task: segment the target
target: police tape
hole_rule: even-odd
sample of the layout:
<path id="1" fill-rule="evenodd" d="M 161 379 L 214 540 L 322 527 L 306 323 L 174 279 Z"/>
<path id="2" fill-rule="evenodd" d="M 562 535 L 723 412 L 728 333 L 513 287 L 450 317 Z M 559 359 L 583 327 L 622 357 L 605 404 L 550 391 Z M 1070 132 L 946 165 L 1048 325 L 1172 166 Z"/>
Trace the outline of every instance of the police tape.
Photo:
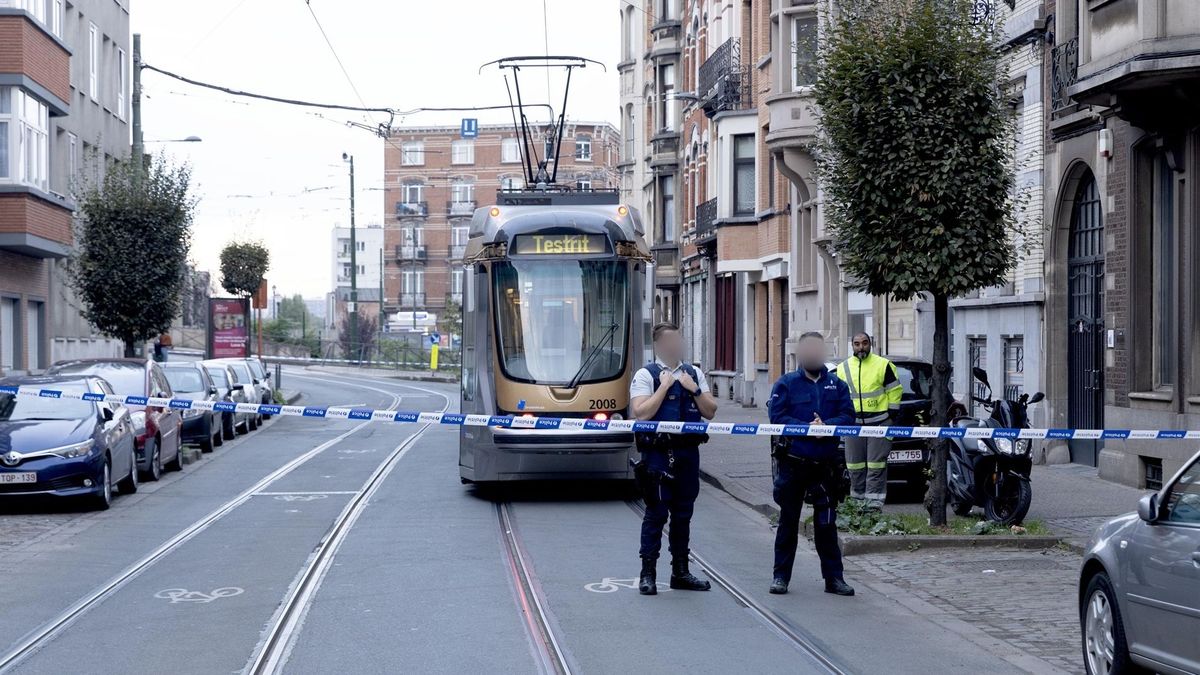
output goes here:
<path id="1" fill-rule="evenodd" d="M 1067 440 L 1200 440 L 1200 430 L 1079 429 L 1057 428 L 1029 429 L 1023 428 L 878 426 L 649 421 L 583 418 L 540 417 L 531 415 L 484 415 L 440 412 L 402 411 L 343 406 L 300 406 L 99 394 L 61 390 L 0 386 L 0 393 L 33 397 L 119 403 L 134 406 L 285 416 L 382 422 L 415 423 L 552 431 L 578 431 L 776 436 L 795 437 L 933 438 Z"/>

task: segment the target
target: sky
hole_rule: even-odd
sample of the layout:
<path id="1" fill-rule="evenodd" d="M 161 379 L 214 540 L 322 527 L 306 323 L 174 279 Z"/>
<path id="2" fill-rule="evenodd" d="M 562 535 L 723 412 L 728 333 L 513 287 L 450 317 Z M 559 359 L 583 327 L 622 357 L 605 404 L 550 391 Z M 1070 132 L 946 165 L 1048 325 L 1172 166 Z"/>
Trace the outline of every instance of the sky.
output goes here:
<path id="1" fill-rule="evenodd" d="M 567 119 L 618 122 L 619 0 L 445 0 L 438 2 L 399 0 L 136 0 L 132 5 L 132 31 L 141 34 L 144 63 L 197 80 L 285 98 L 405 110 L 417 108 L 507 104 L 503 78 L 495 68 L 477 72 L 483 63 L 507 56 L 546 54 L 582 56 L 602 62 L 608 71 L 592 66 L 573 75 Z M 383 222 L 383 140 L 367 130 L 347 126 L 348 120 L 374 126 L 387 121 L 387 115 L 310 109 L 250 100 L 196 87 L 150 71 L 143 71 L 143 128 L 148 150 L 191 165 L 197 207 L 193 226 L 192 257 L 197 266 L 217 274 L 219 250 L 229 241 L 258 240 L 272 251 L 267 279 L 280 295 L 322 296 L 331 289 L 331 228 L 349 224 L 349 172 L 342 153 L 355 156 L 357 226 Z M 476 117 L 482 123 L 511 121 L 507 110 L 475 113 L 423 113 L 397 118 L 394 125 L 458 125 L 462 117 Z M 547 76 L 529 72 L 521 82 L 527 100 L 546 101 Z M 563 78 L 555 72 L 548 84 L 556 109 L 560 106 Z M 202 138 L 199 143 L 165 143 L 190 136 Z M 334 49 L 327 45 L 319 27 L 323 27 Z"/>

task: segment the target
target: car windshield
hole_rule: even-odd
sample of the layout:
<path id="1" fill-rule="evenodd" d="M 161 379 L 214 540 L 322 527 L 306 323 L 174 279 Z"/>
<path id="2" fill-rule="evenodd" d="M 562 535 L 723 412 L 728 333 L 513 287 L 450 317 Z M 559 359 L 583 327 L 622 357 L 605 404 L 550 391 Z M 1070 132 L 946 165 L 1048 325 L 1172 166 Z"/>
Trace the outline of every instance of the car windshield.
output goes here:
<path id="1" fill-rule="evenodd" d="M 65 420 L 84 420 L 95 414 L 95 403 L 69 398 L 52 398 L 0 393 L 0 421 Z M 81 383 L 47 383 L 36 388 L 52 389 L 77 394 L 87 393 L 88 389 Z M 31 389 L 34 385 L 25 385 Z"/>
<path id="2" fill-rule="evenodd" d="M 601 381 L 617 377 L 624 369 L 630 314 L 627 268 L 624 262 L 579 260 L 567 261 L 524 260 L 497 262 L 493 267 L 495 300 L 497 307 L 497 341 L 503 369 L 507 376 L 518 381 L 563 384 L 569 383 L 578 375 L 578 382 Z"/>
<path id="3" fill-rule="evenodd" d="M 145 371 L 140 364 L 115 362 L 68 364 L 54 369 L 54 374 L 66 374 L 93 375 L 103 378 L 112 386 L 115 393 L 124 396 L 134 395 L 139 396 L 147 396 Z"/>
<path id="4" fill-rule="evenodd" d="M 249 365 L 249 366 L 252 371 L 257 378 L 261 379 L 265 376 L 265 372 L 260 362 L 256 360 L 249 360 L 245 362 Z"/>
<path id="5" fill-rule="evenodd" d="M 227 388 L 229 387 L 229 383 L 226 372 L 223 368 L 208 368 L 208 373 L 218 387 Z"/>
<path id="6" fill-rule="evenodd" d="M 235 362 L 230 364 L 231 368 L 235 371 L 241 382 L 248 383 L 252 382 L 252 377 L 248 365 L 244 362 Z"/>
<path id="7" fill-rule="evenodd" d="M 174 392 L 181 393 L 197 393 L 204 392 L 206 388 L 201 375 L 199 371 L 194 368 L 177 368 L 165 368 L 164 370 L 166 377 Z"/>

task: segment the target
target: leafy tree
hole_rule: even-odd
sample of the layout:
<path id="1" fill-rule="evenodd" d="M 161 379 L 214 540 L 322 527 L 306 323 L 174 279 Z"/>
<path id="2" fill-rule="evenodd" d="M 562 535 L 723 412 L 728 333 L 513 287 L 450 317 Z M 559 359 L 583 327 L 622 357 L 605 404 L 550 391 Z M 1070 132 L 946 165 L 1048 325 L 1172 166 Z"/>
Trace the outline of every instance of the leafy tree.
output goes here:
<path id="1" fill-rule="evenodd" d="M 378 329 L 378 323 L 376 317 L 369 313 L 365 314 L 359 313 L 357 322 L 359 341 L 355 343 L 351 341 L 350 324 L 350 315 L 349 313 L 342 319 L 339 334 L 339 342 L 343 358 L 359 360 L 369 358 L 375 345 Z"/>
<path id="2" fill-rule="evenodd" d="M 259 289 L 270 262 L 270 253 L 260 242 L 232 242 L 226 245 L 220 255 L 221 284 L 226 291 L 237 296 L 248 297 L 256 293 Z"/>
<path id="3" fill-rule="evenodd" d="M 1002 94 L 1003 64 L 993 28 L 976 23 L 971 0 L 844 0 L 828 23 L 815 94 L 822 120 L 819 159 L 830 227 L 842 268 L 872 294 L 905 300 L 927 295 L 933 298 L 935 319 L 933 401 L 934 425 L 945 425 L 949 403 L 948 298 L 1003 282 L 1016 263 L 1010 235 L 1018 234 L 1013 212 L 1013 172 L 1010 162 L 1013 119 Z M 934 449 L 934 478 L 925 501 L 933 525 L 946 523 L 946 444 L 939 441 Z"/>
<path id="4" fill-rule="evenodd" d="M 152 159 L 142 174 L 137 176 L 134 165 L 126 161 L 110 167 L 101 183 L 85 189 L 80 204 L 81 221 L 76 234 L 76 249 L 68 265 L 70 282 L 82 301 L 82 314 L 99 332 L 124 342 L 126 356 L 134 356 L 136 344 L 167 331 L 179 312 L 191 237 L 190 227 L 195 202 L 190 193 L 190 169 L 185 166 L 172 166 L 159 159 Z"/>
<path id="5" fill-rule="evenodd" d="M 461 335 L 462 331 L 462 308 L 461 304 L 450 299 L 447 299 L 445 306 L 438 320 L 438 329 L 442 334 L 451 335 Z"/>

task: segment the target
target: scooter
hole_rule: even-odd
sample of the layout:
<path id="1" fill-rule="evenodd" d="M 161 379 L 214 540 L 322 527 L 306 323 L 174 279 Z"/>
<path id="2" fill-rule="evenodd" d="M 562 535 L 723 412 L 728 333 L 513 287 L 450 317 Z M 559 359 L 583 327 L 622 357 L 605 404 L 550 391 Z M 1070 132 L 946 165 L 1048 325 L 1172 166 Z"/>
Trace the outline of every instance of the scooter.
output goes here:
<path id="1" fill-rule="evenodd" d="M 947 475 L 948 497 L 953 510 L 959 516 L 968 515 L 973 506 L 980 506 L 988 520 L 1008 526 L 1020 524 L 1029 510 L 1032 497 L 1030 478 L 1032 462 L 1032 443 L 1030 439 L 1006 438 L 951 438 Z M 1029 428 L 1028 406 L 1044 400 L 1044 393 L 1022 394 L 1015 400 L 991 400 L 992 391 L 985 371 L 977 366 L 972 373 L 987 389 L 984 397 L 972 395 L 973 400 L 990 411 L 990 418 L 984 419 L 965 416 L 954 419 L 952 423 L 959 428 L 991 428 L 1011 430 Z"/>

